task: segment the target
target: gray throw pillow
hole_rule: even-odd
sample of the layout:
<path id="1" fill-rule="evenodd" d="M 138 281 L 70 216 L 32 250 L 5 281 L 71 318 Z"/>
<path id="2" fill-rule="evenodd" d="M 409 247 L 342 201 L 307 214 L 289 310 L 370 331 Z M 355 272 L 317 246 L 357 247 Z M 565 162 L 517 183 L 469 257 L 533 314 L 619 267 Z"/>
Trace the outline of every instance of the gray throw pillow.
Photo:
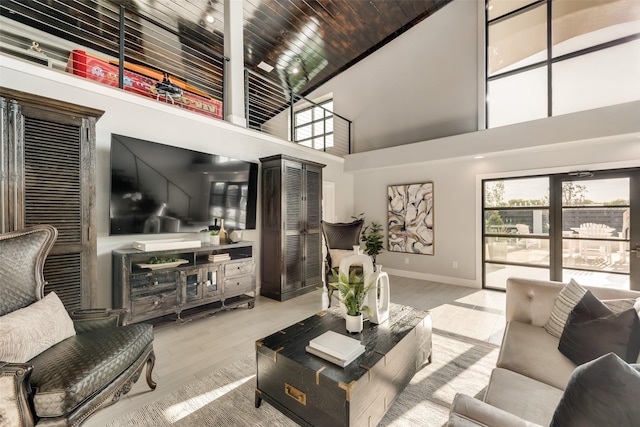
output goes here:
<path id="1" fill-rule="evenodd" d="M 637 427 L 640 419 L 640 365 L 629 365 L 613 353 L 610 353 L 577 367 L 571 377 L 560 401 L 554 413 L 550 427 L 600 427 L 605 426 L 628 427 Z"/>
<path id="2" fill-rule="evenodd" d="M 633 308 L 620 313 L 614 313 L 609 309 L 588 290 L 583 297 L 570 313 L 559 342 L 558 350 L 572 361 L 579 365 L 611 352 L 630 363 L 635 362 L 640 351 L 640 320 L 636 312 Z"/>

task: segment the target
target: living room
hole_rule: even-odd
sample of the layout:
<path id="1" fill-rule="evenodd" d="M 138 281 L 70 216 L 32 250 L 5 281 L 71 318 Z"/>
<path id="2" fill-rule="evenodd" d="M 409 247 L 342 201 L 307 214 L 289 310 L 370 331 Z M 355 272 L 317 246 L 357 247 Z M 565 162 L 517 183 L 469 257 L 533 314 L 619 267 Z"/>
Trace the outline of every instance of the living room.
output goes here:
<path id="1" fill-rule="evenodd" d="M 332 93 L 337 110 L 354 119 L 354 153 L 342 159 L 221 121 L 213 120 L 65 74 L 23 62 L 2 54 L 0 68 L 1 86 L 105 111 L 96 126 L 97 162 L 96 166 L 97 260 L 98 280 L 92 303 L 97 307 L 112 306 L 112 251 L 132 245 L 132 236 L 109 236 L 109 156 L 112 133 L 207 152 L 216 151 L 230 157 L 256 162 L 261 157 L 283 154 L 324 164 L 323 180 L 335 184 L 334 222 L 347 221 L 359 212 L 365 212 L 367 221 L 387 222 L 387 185 L 433 181 L 435 197 L 435 250 L 433 256 L 383 252 L 378 260 L 397 282 L 412 283 L 421 290 L 422 280 L 460 287 L 447 292 L 455 302 L 457 292 L 465 296 L 482 290 L 482 180 L 569 172 L 581 170 L 612 170 L 640 167 L 639 120 L 640 100 L 483 130 L 484 119 L 483 10 L 476 2 L 454 1 L 422 23 L 310 94 L 311 99 Z M 282 316 L 286 306 L 288 320 L 276 319 L 282 327 L 311 313 L 318 295 L 303 297 L 307 308 L 300 310 L 295 302 L 277 304 L 264 300 L 268 312 Z M 210 320 L 228 325 L 249 320 L 237 310 Z M 260 229 L 245 231 L 243 239 L 259 243 Z M 407 55 L 416 44 L 423 46 L 424 56 Z M 171 330 L 170 334 L 184 333 L 191 324 Z M 453 26 L 459 30 L 456 36 L 443 36 Z M 180 381 L 158 386 L 180 388 Z M 384 97 L 384 107 L 372 108 Z M 415 81 L 425 82 L 416 92 Z M 117 413 L 122 402 L 109 409 Z M 410 293 L 411 285 L 405 285 L 402 291 Z M 240 349 L 249 351 L 246 339 Z M 262 336 L 274 332 L 265 327 Z M 202 334 L 201 329 L 187 334 Z M 394 70 L 403 70 L 390 78 Z M 491 326 L 489 336 L 497 332 Z"/>

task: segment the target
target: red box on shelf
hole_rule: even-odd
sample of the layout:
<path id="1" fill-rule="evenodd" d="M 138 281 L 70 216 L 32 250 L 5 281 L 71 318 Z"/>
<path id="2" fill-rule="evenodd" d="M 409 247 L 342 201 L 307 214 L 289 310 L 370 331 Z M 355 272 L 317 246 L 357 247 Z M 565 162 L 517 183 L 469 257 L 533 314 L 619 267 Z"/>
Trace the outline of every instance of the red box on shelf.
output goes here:
<path id="1" fill-rule="evenodd" d="M 162 81 L 162 73 L 149 68 L 125 63 L 124 80 L 124 90 L 148 97 L 154 98 L 159 101 L 168 102 L 185 109 L 216 118 L 222 119 L 222 102 L 211 98 L 204 93 L 177 79 L 171 82 L 174 86 L 180 88 L 181 93 L 170 95 L 158 91 L 157 85 Z M 66 70 L 75 75 L 118 88 L 119 67 L 117 62 L 111 62 L 87 53 L 81 50 L 72 50 Z M 137 70 L 132 72 L 131 68 Z"/>

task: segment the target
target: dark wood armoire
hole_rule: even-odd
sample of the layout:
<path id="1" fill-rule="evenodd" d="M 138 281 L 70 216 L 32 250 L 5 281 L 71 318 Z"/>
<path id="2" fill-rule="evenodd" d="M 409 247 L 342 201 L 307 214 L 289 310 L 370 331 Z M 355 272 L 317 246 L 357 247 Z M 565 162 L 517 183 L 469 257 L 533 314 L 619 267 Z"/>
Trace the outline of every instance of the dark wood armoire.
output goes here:
<path id="1" fill-rule="evenodd" d="M 261 295 L 282 301 L 310 292 L 321 286 L 323 273 L 321 221 L 322 217 L 322 169 L 325 165 L 282 155 L 278 155 L 260 159 L 262 166 L 261 195 Z"/>
<path id="2" fill-rule="evenodd" d="M 39 224 L 51 224 L 60 232 L 56 243 L 45 263 L 44 274 L 46 282 L 45 293 L 56 291 L 68 311 L 92 307 L 95 303 L 97 241 L 95 202 L 95 123 L 104 112 L 89 108 L 0 87 L 0 132 L 2 138 L 0 144 L 0 232 L 7 232 Z"/>

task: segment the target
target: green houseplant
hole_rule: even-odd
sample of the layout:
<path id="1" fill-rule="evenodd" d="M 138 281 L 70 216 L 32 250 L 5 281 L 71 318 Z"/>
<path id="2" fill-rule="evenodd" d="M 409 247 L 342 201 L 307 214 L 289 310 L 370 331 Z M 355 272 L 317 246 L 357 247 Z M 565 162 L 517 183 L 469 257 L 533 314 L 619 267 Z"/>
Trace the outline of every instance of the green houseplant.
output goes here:
<path id="1" fill-rule="evenodd" d="M 374 269 L 376 265 L 376 257 L 383 251 L 384 245 L 384 240 L 382 232 L 382 225 L 376 222 L 372 222 L 364 227 L 361 233 L 361 240 L 365 245 L 364 252 L 372 258 Z"/>
<path id="2" fill-rule="evenodd" d="M 370 314 L 370 309 L 365 304 L 367 292 L 376 286 L 373 281 L 365 283 L 364 275 L 359 274 L 355 271 L 351 271 L 348 276 L 334 268 L 333 273 L 333 277 L 338 279 L 337 282 L 331 282 L 328 284 L 338 290 L 338 299 L 345 307 L 347 318 L 347 331 L 354 333 L 359 333 L 362 329 L 362 312 Z"/>
<path id="3" fill-rule="evenodd" d="M 210 233 L 210 243 L 213 245 L 219 245 L 220 243 L 220 239 L 219 230 L 211 230 Z"/>

